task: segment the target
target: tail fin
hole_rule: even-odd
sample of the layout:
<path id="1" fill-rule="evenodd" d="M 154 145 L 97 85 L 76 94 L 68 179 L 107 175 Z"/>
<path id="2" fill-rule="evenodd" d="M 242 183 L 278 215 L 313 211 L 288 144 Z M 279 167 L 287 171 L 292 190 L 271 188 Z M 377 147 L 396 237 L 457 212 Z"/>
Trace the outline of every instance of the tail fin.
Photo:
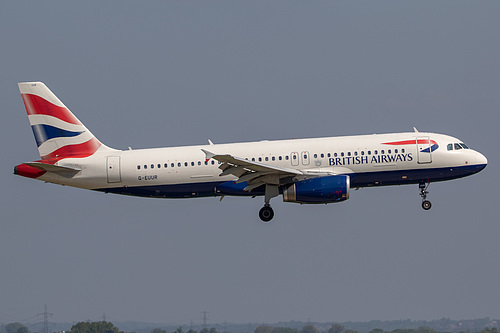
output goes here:
<path id="1" fill-rule="evenodd" d="M 43 162 L 52 164 L 64 158 L 79 158 L 91 156 L 99 149 L 110 149 L 101 143 L 42 82 L 24 82 L 18 84 L 22 97 L 35 138 L 40 156 Z"/>

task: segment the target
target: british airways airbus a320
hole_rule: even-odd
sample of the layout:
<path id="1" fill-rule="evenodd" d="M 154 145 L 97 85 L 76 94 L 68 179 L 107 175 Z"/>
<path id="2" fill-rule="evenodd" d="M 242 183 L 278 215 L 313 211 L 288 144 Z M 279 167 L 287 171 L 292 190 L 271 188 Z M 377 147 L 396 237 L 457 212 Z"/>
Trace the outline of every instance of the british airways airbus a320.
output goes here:
<path id="1" fill-rule="evenodd" d="M 426 198 L 428 193 L 427 188 L 431 182 L 450 180 L 475 174 L 486 167 L 487 159 L 480 153 L 471 149 L 458 139 L 447 135 L 419 132 L 397 133 L 321 138 L 222 144 L 213 144 L 210 140 L 208 145 L 130 150 L 116 150 L 102 144 L 42 82 L 27 82 L 18 84 L 40 155 L 42 159 L 17 165 L 14 170 L 15 174 L 48 182 L 109 193 L 160 198 L 186 198 L 216 196 L 264 196 L 264 206 L 259 213 L 260 219 L 266 223 L 275 216 L 270 204 L 271 198 L 282 195 L 283 201 L 305 204 L 325 204 L 348 200 L 351 188 L 409 184 L 419 184 L 423 210 L 429 210 L 432 204 Z"/>

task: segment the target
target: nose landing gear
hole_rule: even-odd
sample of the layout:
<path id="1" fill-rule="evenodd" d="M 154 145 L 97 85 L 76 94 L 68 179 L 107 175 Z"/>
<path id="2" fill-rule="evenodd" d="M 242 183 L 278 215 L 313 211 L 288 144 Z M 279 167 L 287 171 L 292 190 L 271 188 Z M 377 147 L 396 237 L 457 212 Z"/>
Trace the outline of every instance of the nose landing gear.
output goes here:
<path id="1" fill-rule="evenodd" d="M 428 192 L 427 189 L 430 184 L 431 183 L 427 183 L 427 186 L 426 184 L 422 182 L 423 183 L 419 183 L 419 194 L 422 198 L 422 208 L 425 210 L 429 210 L 432 206 L 431 202 L 428 200 L 426 200 Z"/>

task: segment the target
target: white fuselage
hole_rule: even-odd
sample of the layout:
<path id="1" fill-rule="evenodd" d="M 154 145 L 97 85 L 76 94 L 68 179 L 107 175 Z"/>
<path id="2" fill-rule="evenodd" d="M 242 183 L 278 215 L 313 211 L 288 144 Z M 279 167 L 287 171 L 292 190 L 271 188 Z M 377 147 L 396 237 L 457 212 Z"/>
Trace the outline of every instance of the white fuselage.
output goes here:
<path id="1" fill-rule="evenodd" d="M 461 144 L 461 140 L 445 135 L 432 133 L 413 132 L 409 133 L 376 134 L 368 135 L 239 143 L 133 150 L 112 150 L 98 151 L 90 157 L 61 159 L 56 165 L 74 167 L 82 170 L 72 177 L 46 173 L 37 179 L 59 184 L 120 194 L 159 197 L 187 197 L 229 195 L 262 195 L 264 190 L 244 191 L 225 191 L 223 184 L 238 179 L 232 174 L 221 176 L 220 163 L 213 159 L 206 160 L 206 155 L 202 149 L 221 155 L 227 154 L 271 166 L 299 170 L 304 174 L 312 177 L 316 175 L 349 175 L 351 179 L 350 187 L 379 186 L 439 181 L 463 177 L 480 171 L 486 166 L 487 160 L 482 154 L 471 149 L 449 149 L 449 145 Z"/>

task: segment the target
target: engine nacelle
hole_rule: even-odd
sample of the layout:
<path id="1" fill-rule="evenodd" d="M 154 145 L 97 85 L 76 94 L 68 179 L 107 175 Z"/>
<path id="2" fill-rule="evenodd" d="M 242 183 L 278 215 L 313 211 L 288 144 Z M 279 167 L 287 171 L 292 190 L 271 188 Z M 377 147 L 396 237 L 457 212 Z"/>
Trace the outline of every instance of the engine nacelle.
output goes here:
<path id="1" fill-rule="evenodd" d="M 349 198 L 350 182 L 350 177 L 347 175 L 336 175 L 330 176 L 312 178 L 296 182 L 284 190 L 283 191 L 283 202 L 292 202 L 308 204 L 314 204 L 338 202 L 347 200 Z"/>

